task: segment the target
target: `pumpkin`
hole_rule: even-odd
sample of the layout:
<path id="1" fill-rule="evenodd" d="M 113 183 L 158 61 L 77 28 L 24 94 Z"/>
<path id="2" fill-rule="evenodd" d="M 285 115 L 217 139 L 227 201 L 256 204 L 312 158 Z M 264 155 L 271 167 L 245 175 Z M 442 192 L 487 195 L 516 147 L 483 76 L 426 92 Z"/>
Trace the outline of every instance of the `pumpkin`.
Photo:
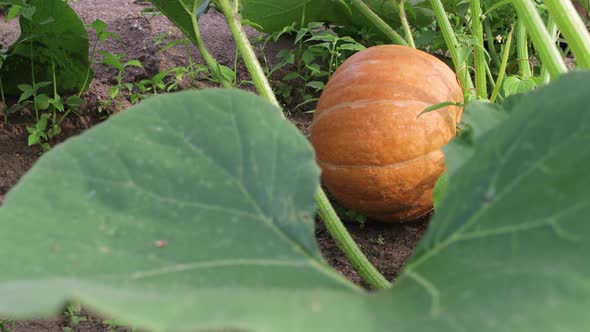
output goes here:
<path id="1" fill-rule="evenodd" d="M 312 121 L 311 138 L 322 173 L 322 181 L 336 200 L 346 207 L 364 215 L 370 219 L 387 222 L 398 222 L 414 220 L 429 213 L 433 209 L 432 194 L 435 183 L 445 169 L 444 155 L 441 148 L 456 135 L 456 126 L 462 115 L 462 108 L 454 105 L 421 114 L 427 107 L 444 102 L 463 103 L 463 92 L 453 71 L 444 63 L 428 53 L 405 46 L 385 45 L 366 49 L 353 55 L 338 68 L 327 84 L 320 98 Z"/>

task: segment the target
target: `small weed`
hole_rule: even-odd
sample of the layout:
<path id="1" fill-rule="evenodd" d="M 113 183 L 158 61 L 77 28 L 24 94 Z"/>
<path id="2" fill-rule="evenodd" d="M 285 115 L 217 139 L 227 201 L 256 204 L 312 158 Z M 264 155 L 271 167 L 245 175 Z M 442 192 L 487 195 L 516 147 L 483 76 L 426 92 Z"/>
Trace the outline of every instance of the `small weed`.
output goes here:
<path id="1" fill-rule="evenodd" d="M 376 240 L 376 243 L 379 245 L 383 245 L 385 244 L 385 240 L 381 234 L 379 234 Z"/>
<path id="2" fill-rule="evenodd" d="M 331 76 L 339 65 L 351 55 L 366 47 L 349 36 L 340 37 L 331 30 L 329 26 L 323 23 L 313 22 L 302 28 L 296 28 L 294 24 L 285 28 L 278 32 L 265 36 L 258 37 L 256 41 L 263 56 L 265 70 L 268 77 L 291 65 L 295 70 L 282 76 L 280 80 L 274 82 L 276 95 L 284 101 L 293 99 L 304 101 L 294 107 L 294 110 L 311 103 L 317 101 L 317 97 L 325 87 L 325 83 Z M 295 35 L 295 50 L 284 49 L 277 54 L 279 62 L 272 67 L 263 52 L 270 41 L 276 41 L 286 34 Z"/>
<path id="3" fill-rule="evenodd" d="M 344 213 L 347 217 L 359 223 L 360 227 L 363 229 L 366 223 L 366 217 L 354 211 L 350 210 L 346 210 Z"/>
<path id="4" fill-rule="evenodd" d="M 6 319 L 0 319 L 0 332 L 9 332 L 9 328 L 14 322 L 14 321 Z"/>
<path id="5" fill-rule="evenodd" d="M 81 315 L 81 305 L 79 304 L 69 304 L 66 309 L 65 314 L 69 318 L 70 322 L 69 321 L 70 327 L 74 327 L 76 326 L 81 322 L 89 320 L 85 317 L 86 316 Z M 66 332 L 66 328 L 64 328 L 64 332 Z"/>
<path id="6" fill-rule="evenodd" d="M 106 320 L 103 320 L 102 323 L 104 325 L 108 328 L 108 332 L 119 332 L 119 328 L 122 328 L 121 324 L 118 320 L 114 319 L 110 319 Z M 136 331 L 135 330 L 135 328 L 130 328 L 132 329 L 126 329 L 132 332 Z"/>
<path id="7" fill-rule="evenodd" d="M 98 51 L 103 56 L 102 63 L 116 69 L 117 70 L 116 81 L 115 85 L 111 86 L 109 90 L 108 98 L 100 102 L 98 109 L 100 113 L 108 109 L 116 102 L 120 95 L 126 92 L 130 94 L 133 92 L 133 83 L 123 83 L 123 75 L 127 68 L 134 67 L 144 69 L 141 63 L 137 60 L 123 61 L 124 54 L 115 54 L 105 51 Z M 117 109 L 120 109 L 121 105 L 117 103 Z"/>

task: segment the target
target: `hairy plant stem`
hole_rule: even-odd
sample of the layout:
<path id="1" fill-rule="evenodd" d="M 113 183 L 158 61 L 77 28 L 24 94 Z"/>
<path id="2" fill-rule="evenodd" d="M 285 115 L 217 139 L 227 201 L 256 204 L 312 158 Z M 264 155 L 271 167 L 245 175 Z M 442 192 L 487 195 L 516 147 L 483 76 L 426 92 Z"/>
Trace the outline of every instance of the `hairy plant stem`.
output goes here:
<path id="1" fill-rule="evenodd" d="M 382 33 L 386 36 L 393 42 L 400 45 L 408 46 L 407 41 L 396 31 L 390 26 L 380 17 L 366 4 L 361 0 L 350 0 L 350 2 L 355 9 L 361 14 L 370 22 Z"/>
<path id="2" fill-rule="evenodd" d="M 355 267 L 362 278 L 373 287 L 378 289 L 390 287 L 390 283 L 379 272 L 370 262 L 354 241 L 339 218 L 321 187 L 316 194 L 315 198 L 319 211 L 319 215 L 326 225 L 327 229 L 351 262 Z M 270 102 L 280 108 L 280 106 L 259 62 L 255 55 L 249 40 L 243 30 L 242 30 L 238 14 L 232 7 L 228 0 L 216 0 L 216 4 L 223 13 L 227 20 L 234 39 L 241 53 L 247 68 L 259 93 Z"/>
<path id="3" fill-rule="evenodd" d="M 405 33 L 406 40 L 408 43 L 412 48 L 416 48 L 415 42 L 412 33 L 410 25 L 408 21 L 407 16 L 405 9 L 405 4 L 406 0 L 399 0 L 399 9 L 401 22 Z"/>
<path id="4" fill-rule="evenodd" d="M 86 74 L 85 79 L 77 95 L 80 97 L 82 95 L 86 88 L 89 83 L 90 78 L 92 71 L 92 65 L 94 62 L 95 57 L 98 44 L 100 37 L 97 35 L 90 53 L 89 60 L 89 67 Z"/>
<path id="5" fill-rule="evenodd" d="M 527 31 L 525 25 L 521 22 L 517 22 L 517 39 L 516 37 L 517 44 L 517 54 L 520 74 L 523 79 L 530 78 L 532 75 L 532 73 L 529 61 Z"/>
<path id="6" fill-rule="evenodd" d="M 550 76 L 554 78 L 568 71 L 567 67 L 561 54 L 557 48 L 545 26 L 541 17 L 536 8 L 534 0 L 519 0 L 512 2 L 517 11 L 519 19 L 525 26 L 538 53 L 543 66 L 547 68 Z"/>
<path id="7" fill-rule="evenodd" d="M 493 103 L 499 95 L 500 88 L 502 87 L 502 83 L 504 78 L 509 57 L 512 40 L 512 36 L 514 31 L 514 27 L 513 25 L 506 39 L 505 47 L 503 53 L 502 60 L 497 80 L 489 101 Z"/>
<path id="8" fill-rule="evenodd" d="M 554 20 L 550 17 L 548 19 L 547 25 L 548 31 L 554 43 L 555 44 L 557 40 L 559 31 L 557 26 Z M 551 80 L 551 78 L 548 71 L 546 67 L 543 66 L 541 69 L 541 82 L 548 84 Z"/>
<path id="9" fill-rule="evenodd" d="M 447 14 L 441 1 L 442 0 L 430 0 L 431 7 L 434 11 L 437 22 L 442 31 L 443 37 L 451 55 L 459 81 L 464 91 L 465 100 L 466 102 L 473 99 L 474 95 L 473 88 L 474 90 L 473 82 L 469 73 L 465 60 L 460 58 L 460 46 L 457 39 Z"/>
<path id="10" fill-rule="evenodd" d="M 381 275 L 371 263 L 367 259 L 340 220 L 334 209 L 330 204 L 326 195 L 321 189 L 315 197 L 319 207 L 319 215 L 325 223 L 327 230 L 335 240 L 340 248 L 347 256 L 361 277 L 373 287 L 377 289 L 383 289 L 391 287 L 391 283 Z"/>
<path id="11" fill-rule="evenodd" d="M 566 39 L 576 59 L 577 68 L 584 69 L 590 68 L 590 34 L 587 28 L 573 4 L 572 1 L 556 0 L 546 0 L 544 3 L 550 14 L 553 19 Z"/>
<path id="12" fill-rule="evenodd" d="M 475 85 L 477 98 L 482 99 L 488 99 L 486 72 L 486 62 L 483 37 L 482 14 L 480 0 L 472 0 L 470 4 L 472 24 L 472 33 L 475 40 L 474 52 L 475 68 Z"/>
<path id="13" fill-rule="evenodd" d="M 55 62 L 52 58 L 52 68 L 53 88 L 53 97 L 55 101 L 58 97 L 57 84 L 57 80 L 55 66 Z M 55 125 L 57 117 L 57 111 L 58 111 L 55 106 L 56 105 L 52 105 L 52 120 L 54 125 Z"/>
<path id="14" fill-rule="evenodd" d="M 494 44 L 494 39 L 492 33 L 491 27 L 488 20 L 484 19 L 483 24 L 485 29 L 486 37 L 486 42 L 487 40 L 489 54 L 492 60 L 493 62 L 494 60 L 495 65 L 499 67 L 501 65 L 501 61 Z"/>
<path id="15" fill-rule="evenodd" d="M 226 88 L 230 88 L 233 86 L 231 82 L 224 77 L 221 71 L 219 63 L 216 60 L 210 53 L 205 45 L 201 35 L 196 14 L 198 5 L 196 0 L 191 15 L 191 20 L 193 28 L 193 32 L 195 36 L 196 46 L 198 49 L 205 62 L 210 69 L 212 73 L 222 86 Z"/>
<path id="16" fill-rule="evenodd" d="M 224 15 L 228 23 L 230 30 L 246 66 L 259 93 L 272 103 L 280 107 L 280 105 L 269 83 L 259 62 L 252 46 L 245 32 L 242 27 L 239 14 L 230 3 L 229 0 L 216 0 L 215 4 Z"/>

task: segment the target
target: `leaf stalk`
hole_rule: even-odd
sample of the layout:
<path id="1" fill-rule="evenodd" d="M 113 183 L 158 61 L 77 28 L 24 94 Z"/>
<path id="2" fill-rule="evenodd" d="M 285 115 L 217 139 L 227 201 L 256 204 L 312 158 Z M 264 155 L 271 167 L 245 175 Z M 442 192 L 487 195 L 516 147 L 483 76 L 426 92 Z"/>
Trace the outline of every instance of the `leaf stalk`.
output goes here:
<path id="1" fill-rule="evenodd" d="M 319 215 L 324 222 L 329 233 L 335 240 L 356 269 L 361 277 L 374 288 L 380 289 L 390 287 L 390 284 L 384 276 L 373 266 L 357 245 L 336 213 L 323 190 L 320 188 L 315 197 L 318 208 Z M 216 0 L 216 4 L 225 16 L 235 41 L 246 64 L 248 70 L 256 87 L 260 94 L 273 104 L 279 107 L 281 107 L 254 52 L 250 42 L 242 28 L 240 23 L 239 14 L 231 5 L 229 0 Z"/>

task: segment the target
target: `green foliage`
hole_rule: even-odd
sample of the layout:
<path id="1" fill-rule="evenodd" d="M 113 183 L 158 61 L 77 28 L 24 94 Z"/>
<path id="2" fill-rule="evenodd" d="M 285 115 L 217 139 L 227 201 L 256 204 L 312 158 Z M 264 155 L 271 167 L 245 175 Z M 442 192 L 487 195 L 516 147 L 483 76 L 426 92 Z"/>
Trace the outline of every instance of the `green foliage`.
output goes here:
<path id="1" fill-rule="evenodd" d="M 0 317 L 0 332 L 10 332 L 10 328 L 14 322 L 12 320 L 2 319 Z"/>
<path id="2" fill-rule="evenodd" d="M 80 323 L 88 320 L 87 317 L 83 316 L 81 313 L 81 308 L 80 304 L 68 304 L 66 308 L 65 314 L 69 319 L 69 325 L 70 327 L 74 327 L 80 324 Z"/>
<path id="3" fill-rule="evenodd" d="M 288 100 L 303 100 L 291 110 L 293 110 L 316 101 L 328 80 L 336 69 L 349 57 L 358 51 L 365 49 L 365 46 L 348 36 L 341 37 L 326 28 L 330 25 L 320 22 L 311 22 L 304 28 L 297 28 L 295 23 L 277 32 L 267 35 L 259 35 L 255 41 L 259 46 L 260 52 L 263 56 L 265 73 L 269 78 L 287 68 L 292 70 L 282 74 L 279 79 L 273 82 L 274 87 L 278 96 L 283 103 L 288 105 L 293 104 Z M 266 47 L 269 42 L 278 40 L 285 35 L 290 35 L 294 37 L 294 49 L 283 49 L 277 55 L 279 62 L 271 67 L 270 62 L 264 53 Z"/>
<path id="4" fill-rule="evenodd" d="M 503 85 L 503 91 L 505 96 L 509 96 L 513 95 L 527 92 L 533 90 L 536 86 L 535 80 L 532 78 L 521 78 L 517 76 L 509 76 L 504 80 Z"/>
<path id="5" fill-rule="evenodd" d="M 296 22 L 298 29 L 312 22 L 326 22 L 337 25 L 346 26 L 357 29 L 368 29 L 382 40 L 384 36 L 375 29 L 374 25 L 356 11 L 352 10 L 350 0 L 309 0 L 301 1 L 279 0 L 262 1 L 252 0 L 241 0 L 242 14 L 245 22 L 262 31 L 269 33 L 278 32 L 284 27 Z M 397 0 L 362 0 L 368 6 L 391 26 L 396 29 L 400 27 L 400 14 L 398 10 Z M 434 15 L 428 4 L 428 1 L 418 0 L 407 1 L 408 19 L 413 26 L 422 27 L 431 25 L 434 21 Z M 458 7 L 464 6 L 458 0 L 444 1 L 448 8 L 454 10 Z"/>
<path id="6" fill-rule="evenodd" d="M 197 37 L 194 30 L 191 17 L 193 13 L 203 14 L 205 6 L 204 5 L 209 3 L 209 1 L 203 0 L 150 0 L 155 6 L 179 28 L 183 33 L 186 36 L 195 44 L 197 44 Z"/>
<path id="7" fill-rule="evenodd" d="M 6 57 L 0 69 L 0 77 L 2 81 L 5 95 L 16 95 L 21 94 L 17 87 L 20 84 L 34 85 L 35 82 L 52 81 L 55 74 L 58 93 L 77 92 L 84 87 L 86 75 L 90 70 L 88 47 L 88 36 L 82 22 L 68 4 L 62 0 L 30 0 L 28 5 L 23 6 L 20 12 L 21 37 L 6 51 Z"/>
<path id="8" fill-rule="evenodd" d="M 590 73 L 571 73 L 547 87 L 494 108 L 486 120 L 478 117 L 491 107 L 486 103 L 473 103 L 466 119 L 473 131 L 465 132 L 450 145 L 462 144 L 461 150 L 447 149 L 449 159 L 463 161 L 449 168 L 450 185 L 427 234 L 393 288 L 370 297 L 326 268 L 313 237 L 313 196 L 318 187 L 318 171 L 310 145 L 294 127 L 281 119 L 279 110 L 249 93 L 229 90 L 213 90 L 155 97 L 68 142 L 44 156 L 27 176 L 8 194 L 0 213 L 0 258 L 4 263 L 0 279 L 0 313 L 18 315 L 47 313 L 59 309 L 63 301 L 74 298 L 102 312 L 151 329 L 183 331 L 229 329 L 268 331 L 334 330 L 341 331 L 383 331 L 395 326 L 404 331 L 532 331 L 579 330 L 590 323 L 583 310 L 590 305 L 590 290 L 584 287 L 588 273 L 585 254 L 590 246 L 582 237 L 590 233 L 590 224 L 580 219 L 590 213 L 590 178 L 578 174 L 590 161 L 587 95 Z"/>

